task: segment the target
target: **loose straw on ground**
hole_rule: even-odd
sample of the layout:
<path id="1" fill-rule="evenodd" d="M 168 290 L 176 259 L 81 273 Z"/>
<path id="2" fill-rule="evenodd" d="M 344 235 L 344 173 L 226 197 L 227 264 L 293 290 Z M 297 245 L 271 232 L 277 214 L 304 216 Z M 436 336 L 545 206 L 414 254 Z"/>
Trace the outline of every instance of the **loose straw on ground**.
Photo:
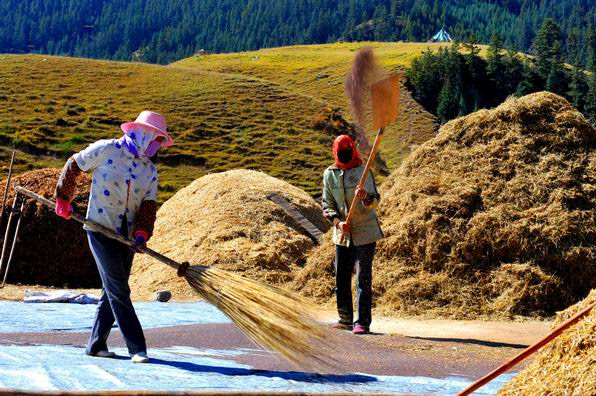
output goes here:
<path id="1" fill-rule="evenodd" d="M 217 308 L 234 322 L 249 338 L 262 347 L 276 351 L 286 359 L 300 367 L 310 369 L 328 369 L 333 365 L 333 360 L 320 355 L 323 347 L 327 344 L 324 330 L 318 322 L 318 316 L 315 308 L 291 292 L 254 281 L 229 272 L 206 266 L 191 266 L 187 263 L 179 263 L 147 247 L 136 247 L 144 253 L 177 270 L 179 276 L 183 276 L 198 294 Z M 132 241 L 76 213 L 72 213 L 71 217 L 95 231 L 133 247 Z M 15 187 L 16 192 L 32 198 L 50 207 L 55 207 L 54 202 L 21 187 Z"/>

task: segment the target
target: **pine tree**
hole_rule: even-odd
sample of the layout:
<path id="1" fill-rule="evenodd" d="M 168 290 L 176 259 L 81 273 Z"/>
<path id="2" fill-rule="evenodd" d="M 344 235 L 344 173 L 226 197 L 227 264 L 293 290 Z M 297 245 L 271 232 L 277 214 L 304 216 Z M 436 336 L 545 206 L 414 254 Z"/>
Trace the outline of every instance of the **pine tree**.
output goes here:
<path id="1" fill-rule="evenodd" d="M 504 71 L 504 76 L 503 80 L 505 93 L 506 91 L 508 95 L 515 93 L 518 86 L 521 80 L 523 71 L 523 64 L 522 60 L 520 60 L 516 51 L 508 49 L 505 53 L 505 56 L 503 57 Z"/>
<path id="2" fill-rule="evenodd" d="M 585 110 L 584 110 L 587 117 L 591 123 L 596 125 L 596 73 L 593 69 L 591 75 L 589 82 L 588 92 L 587 96 Z"/>
<path id="3" fill-rule="evenodd" d="M 547 80 L 549 76 L 558 73 L 554 68 L 553 63 L 561 63 L 561 32 L 559 26 L 550 18 L 545 20 L 538 32 L 533 44 L 536 55 L 536 63 L 538 75 L 545 81 Z"/>
<path id="4" fill-rule="evenodd" d="M 437 115 L 442 124 L 455 117 L 458 113 L 458 108 L 460 101 L 460 94 L 457 86 L 448 79 L 443 86 L 440 93 L 439 97 L 439 101 L 437 109 Z"/>
<path id="5" fill-rule="evenodd" d="M 491 105 L 495 105 L 501 103 L 508 93 L 505 89 L 504 77 L 505 66 L 502 59 L 502 55 L 503 45 L 502 40 L 499 34 L 495 32 L 492 36 L 487 56 L 487 75 L 492 86 L 492 101 Z"/>
<path id="6" fill-rule="evenodd" d="M 547 78 L 546 80 L 545 89 L 551 92 L 561 95 L 566 95 L 568 88 L 568 78 L 559 54 L 559 56 L 555 55 L 560 53 L 560 42 L 558 42 L 553 45 L 553 54 L 555 54 L 551 60 Z"/>
<path id="7" fill-rule="evenodd" d="M 588 85 L 588 92 L 586 100 L 585 113 L 587 117 L 592 123 L 596 125 L 596 36 L 593 28 L 590 28 L 587 35 L 588 41 L 588 63 L 591 74 Z"/>
<path id="8" fill-rule="evenodd" d="M 515 95 L 519 96 L 523 96 L 537 91 L 541 89 L 539 86 L 541 84 L 537 81 L 539 77 L 533 69 L 531 65 L 527 62 L 523 62 L 522 72 L 520 81 L 516 89 Z"/>
<path id="9" fill-rule="evenodd" d="M 570 56 L 574 58 L 574 66 L 571 72 L 571 81 L 569 87 L 568 95 L 570 98 L 573 105 L 580 111 L 584 111 L 585 101 L 588 91 L 588 84 L 584 74 L 579 65 L 581 61 L 578 47 L 579 31 L 573 30 L 568 39 L 570 47 Z"/>

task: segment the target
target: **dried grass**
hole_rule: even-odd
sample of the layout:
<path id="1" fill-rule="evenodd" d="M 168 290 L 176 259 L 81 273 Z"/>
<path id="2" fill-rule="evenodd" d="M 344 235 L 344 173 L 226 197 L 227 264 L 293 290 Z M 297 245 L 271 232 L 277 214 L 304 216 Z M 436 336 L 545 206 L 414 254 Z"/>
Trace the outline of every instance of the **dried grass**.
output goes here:
<path id="1" fill-rule="evenodd" d="M 564 332 L 541 350 L 535 360 L 526 368 L 517 375 L 499 391 L 499 395 L 596 395 L 596 310 L 592 309 L 589 314 Z M 553 328 L 557 326 L 590 304 L 596 301 L 596 289 L 593 289 L 585 300 L 570 307 L 557 315 Z"/>
<path id="2" fill-rule="evenodd" d="M 300 210 L 302 214 L 318 227 L 325 230 L 328 226 L 317 203 L 305 192 L 285 182 L 257 171 L 236 170 L 205 176 L 179 191 L 159 209 L 153 237 L 149 243 L 149 247 L 166 255 L 176 261 L 215 267 L 233 272 L 269 284 L 282 285 L 290 281 L 306 260 L 305 254 L 314 246 L 312 241 L 296 223 L 278 206 L 266 198 L 269 193 L 276 192 L 284 197 Z M 159 290 L 171 290 L 174 299 L 194 299 L 196 295 L 184 280 L 167 271 L 148 257 L 136 255 L 130 282 L 133 296 L 146 298 Z"/>
<path id="3" fill-rule="evenodd" d="M 24 208 L 17 242 L 7 281 L 13 284 L 39 285 L 65 287 L 99 287 L 101 283 L 94 259 L 89 249 L 85 232 L 78 223 L 62 219 L 55 215 L 52 210 L 29 199 Z M 28 172 L 12 177 L 7 200 L 6 207 L 12 206 L 14 195 L 14 185 L 18 184 L 47 198 L 52 198 L 57 181 L 60 174 L 60 169 L 47 168 Z M 90 183 L 88 175 L 82 175 L 77 182 L 77 192 L 73 205 L 80 214 L 86 212 Z M 0 246 L 3 241 L 9 213 L 5 210 L 0 229 Z M 6 179 L 0 182 L 0 197 L 4 194 Z M 13 217 L 10 243 L 16 226 L 16 221 Z"/>
<path id="4" fill-rule="evenodd" d="M 388 314 L 438 316 L 454 318 L 537 316 L 548 316 L 584 298 L 596 284 L 596 129 L 564 99 L 554 94 L 543 92 L 509 100 L 493 110 L 485 110 L 451 121 L 442 127 L 437 136 L 416 149 L 395 173 L 386 179 L 381 187 L 382 199 L 379 212 L 386 238 L 379 243 L 374 265 L 373 286 L 377 312 Z M 306 268 L 296 277 L 293 287 L 321 302 L 328 300 L 333 286 L 333 244 L 327 242 L 309 256 Z"/>

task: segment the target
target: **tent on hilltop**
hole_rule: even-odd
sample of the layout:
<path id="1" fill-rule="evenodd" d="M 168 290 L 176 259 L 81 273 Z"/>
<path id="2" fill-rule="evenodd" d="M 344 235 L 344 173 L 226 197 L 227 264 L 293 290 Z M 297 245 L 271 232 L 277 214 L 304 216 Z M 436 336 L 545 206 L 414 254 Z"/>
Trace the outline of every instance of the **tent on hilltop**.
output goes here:
<path id="1" fill-rule="evenodd" d="M 453 39 L 447 31 L 442 28 L 432 37 L 432 38 L 427 41 L 430 42 L 453 42 Z"/>

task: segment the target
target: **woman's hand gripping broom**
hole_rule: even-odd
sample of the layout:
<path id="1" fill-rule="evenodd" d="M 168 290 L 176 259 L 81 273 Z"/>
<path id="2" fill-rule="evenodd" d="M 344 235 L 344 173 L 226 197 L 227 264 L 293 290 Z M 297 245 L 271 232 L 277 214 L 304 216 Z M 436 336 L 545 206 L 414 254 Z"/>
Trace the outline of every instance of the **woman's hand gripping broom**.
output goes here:
<path id="1" fill-rule="evenodd" d="M 286 290 L 257 282 L 229 272 L 206 266 L 191 266 L 187 263 L 179 263 L 145 246 L 135 246 L 132 241 L 111 230 L 85 218 L 77 213 L 71 213 L 71 217 L 96 232 L 101 233 L 124 244 L 139 250 L 176 270 L 179 276 L 184 277 L 197 293 L 227 316 L 253 341 L 263 347 L 277 352 L 289 361 L 303 368 L 330 369 L 334 364 L 333 359 L 320 356 L 323 347 L 327 345 L 324 328 L 319 324 L 317 312 L 314 307 L 293 293 Z M 52 208 L 56 207 L 54 202 L 17 185 L 15 191 L 40 202 Z"/>

